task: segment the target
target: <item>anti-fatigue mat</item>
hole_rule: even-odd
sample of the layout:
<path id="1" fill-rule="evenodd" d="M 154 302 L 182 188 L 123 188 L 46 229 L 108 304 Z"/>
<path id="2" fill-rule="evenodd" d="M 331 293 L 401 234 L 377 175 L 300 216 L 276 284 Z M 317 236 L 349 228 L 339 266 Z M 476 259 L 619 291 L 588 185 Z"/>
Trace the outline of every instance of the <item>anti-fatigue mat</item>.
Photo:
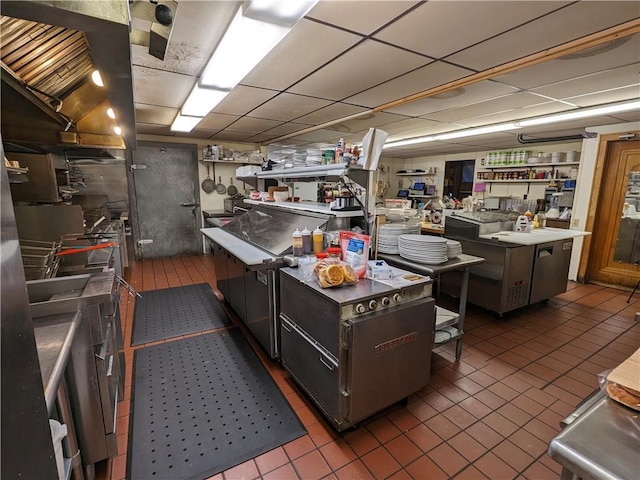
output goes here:
<path id="1" fill-rule="evenodd" d="M 231 325 L 231 322 L 211 288 L 208 284 L 197 284 L 193 285 L 141 292 L 142 298 L 136 298 L 134 314 L 132 345 L 137 345 Z"/>
<path id="2" fill-rule="evenodd" d="M 127 466 L 128 472 L 127 478 L 132 480 L 167 479 L 204 479 L 304 435 L 306 431 L 256 354 L 238 329 L 234 328 L 143 348 L 135 351 L 131 417 Z"/>

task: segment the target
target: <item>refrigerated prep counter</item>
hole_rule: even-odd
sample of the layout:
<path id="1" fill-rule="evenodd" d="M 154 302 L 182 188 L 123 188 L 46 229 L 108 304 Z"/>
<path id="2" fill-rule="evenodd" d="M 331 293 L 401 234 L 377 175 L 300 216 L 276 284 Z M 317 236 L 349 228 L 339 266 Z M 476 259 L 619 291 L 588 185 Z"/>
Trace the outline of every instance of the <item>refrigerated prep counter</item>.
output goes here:
<path id="1" fill-rule="evenodd" d="M 420 390 L 429 382 L 435 311 L 431 279 L 396 268 L 396 279 L 406 276 L 410 281 L 390 284 L 363 278 L 354 285 L 322 289 L 316 281 L 305 282 L 302 272 L 295 268 L 282 268 L 280 272 L 280 312 L 282 339 L 281 362 L 337 430 L 341 431 Z"/>
<path id="2" fill-rule="evenodd" d="M 447 218 L 447 237 L 461 242 L 464 253 L 485 258 L 485 263 L 470 268 L 468 295 L 469 302 L 500 314 L 553 297 L 566 291 L 569 267 L 574 237 L 589 235 L 589 232 L 551 228 L 537 229 L 527 233 L 512 231 L 518 212 L 469 212 L 455 214 Z M 443 292 L 455 296 L 460 289 L 461 275 L 449 275 L 444 277 L 441 286 Z"/>

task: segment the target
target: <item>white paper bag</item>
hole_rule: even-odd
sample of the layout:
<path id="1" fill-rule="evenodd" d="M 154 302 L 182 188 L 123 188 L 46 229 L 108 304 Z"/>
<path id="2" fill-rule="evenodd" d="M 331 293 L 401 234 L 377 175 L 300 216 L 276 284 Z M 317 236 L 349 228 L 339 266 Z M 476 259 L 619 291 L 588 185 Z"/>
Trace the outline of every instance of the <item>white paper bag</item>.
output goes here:
<path id="1" fill-rule="evenodd" d="M 358 162 L 365 170 L 376 170 L 384 145 L 389 135 L 388 133 L 382 130 L 371 127 L 363 139 L 362 146 L 363 157 Z"/>

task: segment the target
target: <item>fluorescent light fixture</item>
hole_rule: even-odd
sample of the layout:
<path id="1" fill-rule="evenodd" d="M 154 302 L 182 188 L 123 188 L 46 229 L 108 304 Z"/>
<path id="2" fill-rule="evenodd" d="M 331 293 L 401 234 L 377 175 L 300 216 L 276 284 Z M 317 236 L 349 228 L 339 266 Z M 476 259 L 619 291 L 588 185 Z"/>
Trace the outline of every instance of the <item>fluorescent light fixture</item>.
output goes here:
<path id="1" fill-rule="evenodd" d="M 181 114 L 189 116 L 204 117 L 211 111 L 228 95 L 229 91 L 201 87 L 197 84 L 196 84 L 184 104 L 181 110 Z"/>
<path id="2" fill-rule="evenodd" d="M 244 16 L 258 20 L 281 25 L 292 27 L 317 3 L 317 0 L 249 0 L 244 2 L 243 7 Z"/>
<path id="3" fill-rule="evenodd" d="M 239 9 L 207 64 L 200 79 L 200 85 L 225 90 L 231 90 L 280 42 L 291 28 L 272 24 L 244 17 L 241 9 Z"/>
<path id="4" fill-rule="evenodd" d="M 435 141 L 443 140 L 447 140 L 466 137 L 491 133 L 494 133 L 511 130 L 519 128 L 515 123 L 508 123 L 506 124 L 501 124 L 484 127 L 481 127 L 461 130 L 443 134 L 439 134 L 435 136 Z"/>
<path id="5" fill-rule="evenodd" d="M 190 132 L 202 119 L 202 117 L 189 116 L 183 115 L 179 113 L 172 124 L 170 129 L 171 131 L 186 132 Z"/>
<path id="6" fill-rule="evenodd" d="M 106 112 L 108 117 L 112 119 L 115 119 L 115 113 L 113 109 L 114 108 L 109 107 Z"/>
<path id="7" fill-rule="evenodd" d="M 436 140 L 435 136 L 426 136 L 422 137 L 417 137 L 398 141 L 388 142 L 384 144 L 383 149 L 395 147 L 406 146 L 415 144 L 431 142 Z"/>
<path id="8" fill-rule="evenodd" d="M 515 123 L 520 127 L 533 126 L 572 120 L 576 119 L 592 117 L 640 109 L 640 100 L 616 104 L 589 108 L 584 108 L 577 110 L 559 114 L 525 120 L 522 120 Z"/>
<path id="9" fill-rule="evenodd" d="M 116 135 L 121 135 L 122 131 L 121 127 L 117 126 L 115 126 L 113 130 Z"/>
<path id="10" fill-rule="evenodd" d="M 94 70 L 91 75 L 92 80 L 94 84 L 100 87 L 104 87 L 104 83 L 100 74 L 99 70 Z"/>

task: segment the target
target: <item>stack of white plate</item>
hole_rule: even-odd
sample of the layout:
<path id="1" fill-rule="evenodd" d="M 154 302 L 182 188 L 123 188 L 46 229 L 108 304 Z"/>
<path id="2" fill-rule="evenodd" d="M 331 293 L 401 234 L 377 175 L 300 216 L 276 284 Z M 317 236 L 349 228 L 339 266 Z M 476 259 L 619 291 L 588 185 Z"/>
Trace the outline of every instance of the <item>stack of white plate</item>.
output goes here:
<path id="1" fill-rule="evenodd" d="M 420 225 L 409 225 L 397 223 L 392 224 L 387 224 L 381 225 L 378 231 L 378 253 L 395 254 L 399 254 L 398 239 L 399 235 L 414 234 L 420 234 Z"/>
<path id="2" fill-rule="evenodd" d="M 324 153 L 324 151 L 319 149 L 307 149 L 306 154 L 306 166 L 314 166 L 321 165 Z"/>
<path id="3" fill-rule="evenodd" d="M 295 153 L 293 156 L 293 167 L 302 167 L 306 166 L 306 159 L 307 155 L 304 153 Z"/>
<path id="4" fill-rule="evenodd" d="M 447 239 L 447 255 L 449 259 L 453 258 L 457 258 L 461 253 L 462 255 L 462 247 L 460 242 L 453 240 L 451 240 Z"/>
<path id="5" fill-rule="evenodd" d="M 448 260 L 447 253 L 447 239 L 428 235 L 410 234 L 408 235 L 399 235 L 398 240 L 399 253 L 402 258 L 420 263 L 434 265 L 443 263 Z"/>

